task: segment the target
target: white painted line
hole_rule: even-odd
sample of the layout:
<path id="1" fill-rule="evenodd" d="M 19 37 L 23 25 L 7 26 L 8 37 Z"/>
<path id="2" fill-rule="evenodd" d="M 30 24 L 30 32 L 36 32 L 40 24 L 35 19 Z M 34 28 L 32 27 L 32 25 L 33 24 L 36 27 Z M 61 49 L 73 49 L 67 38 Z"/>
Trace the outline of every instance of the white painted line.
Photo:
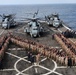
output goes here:
<path id="1" fill-rule="evenodd" d="M 27 75 L 29 74 L 25 74 L 21 72 L 17 69 L 17 66 L 18 62 L 19 62 L 23 59 L 21 58 L 15 62 L 14 66 L 15 70 L 20 74 L 15 74 L 17 75 L 21 74 L 23 75 Z M 24 58 L 26 58 L 25 56 Z"/>
<path id="2" fill-rule="evenodd" d="M 59 51 L 63 51 L 62 47 L 61 49 L 60 47 Z"/>
<path id="3" fill-rule="evenodd" d="M 43 66 L 39 65 L 38 66 L 48 71 L 53 71 Z"/>
<path id="4" fill-rule="evenodd" d="M 34 66 L 38 66 L 38 64 L 36 63 L 34 63 Z"/>
<path id="5" fill-rule="evenodd" d="M 58 46 L 54 47 L 55 48 L 62 48 L 60 47 L 56 47 Z"/>
<path id="6" fill-rule="evenodd" d="M 57 63 L 53 60 L 52 60 L 55 65 L 54 69 L 52 70 L 55 71 L 57 67 Z"/>
<path id="7" fill-rule="evenodd" d="M 33 65 L 29 67 L 20 72 L 19 71 L 17 75 L 21 74 L 24 75 L 23 71 L 24 72 L 28 70 L 34 66 L 35 65 Z"/>
<path id="8" fill-rule="evenodd" d="M 25 50 L 25 48 L 8 48 L 8 50 Z"/>
<path id="9" fill-rule="evenodd" d="M 3 69 L 1 70 L 0 71 L 11 71 L 16 69 Z"/>
<path id="10" fill-rule="evenodd" d="M 20 72 L 24 72 L 28 70 L 34 66 L 33 64 L 32 66 L 31 66 L 27 68 Z"/>
<path id="11" fill-rule="evenodd" d="M 66 29 L 71 30 L 73 30 L 68 27 L 64 25 L 63 25 Z"/>
<path id="12" fill-rule="evenodd" d="M 21 73 L 17 68 L 17 63 L 22 60 L 20 59 L 16 61 L 14 65 L 15 70 L 19 73 L 21 74 Z M 18 75 L 17 73 L 16 75 Z M 22 74 L 23 74 L 23 73 L 22 72 Z"/>
<path id="13" fill-rule="evenodd" d="M 19 32 L 14 31 L 16 32 L 14 33 L 24 34 L 25 36 L 25 33 Z"/>
<path id="14" fill-rule="evenodd" d="M 50 47 L 53 48 L 62 48 L 60 47 L 56 47 L 58 46 L 54 47 Z"/>
<path id="15" fill-rule="evenodd" d="M 45 59 L 42 59 L 39 63 L 44 61 L 48 58 L 43 58 Z"/>
<path id="16" fill-rule="evenodd" d="M 55 71 L 54 72 L 54 73 L 60 75 L 64 75 Z"/>
<path id="17" fill-rule="evenodd" d="M 23 71 L 24 72 L 28 70 L 34 66 L 40 66 L 39 67 L 41 66 L 37 65 L 36 64 L 35 62 L 34 65 L 31 66 L 27 68 L 20 72 L 16 67 L 17 63 L 23 59 L 22 57 L 21 59 L 20 59 L 15 63 L 14 67 L 18 73 L 19 74 L 15 74 L 17 75 L 21 74 L 24 75 Z M 38 73 L 37 67 L 36 69 L 35 67 L 35 72 Z M 42 65 L 42 67 L 43 67 L 43 66 Z M 44 66 L 44 68 L 45 68 L 45 67 Z M 48 69 L 48 68 L 47 67 L 47 69 Z M 49 68 L 49 70 L 50 70 L 50 69 Z"/>
<path id="18" fill-rule="evenodd" d="M 75 44 L 75 42 L 71 39 L 69 39 L 71 42 Z"/>
<path id="19" fill-rule="evenodd" d="M 63 32 L 59 29 L 57 30 L 61 33 Z"/>
<path id="20" fill-rule="evenodd" d="M 15 62 L 14 67 L 14 69 L 9 69 L 6 71 L 11 70 L 16 70 L 18 73 L 15 75 L 21 75 L 19 74 L 24 75 L 30 75 L 28 74 L 27 74 L 22 73 L 28 70 L 34 66 L 37 66 L 49 71 L 48 73 L 42 74 L 43 75 L 48 75 L 52 73 L 54 73 L 60 75 L 64 75 L 55 71 L 57 68 L 65 68 L 64 66 L 58 67 L 57 67 L 57 63 L 53 60 L 52 60 L 55 66 L 53 69 L 54 70 L 51 70 L 43 66 L 39 65 L 36 64 L 36 63 L 33 65 L 27 68 L 22 71 L 19 71 L 17 68 L 18 61 L 19 62 L 23 60 L 26 62 L 30 63 L 31 62 L 23 58 L 27 58 L 27 56 L 22 58 L 11 53 L 7 52 L 5 53 L 8 54 L 17 58 L 19 59 Z M 40 61 L 41 62 L 42 62 L 46 60 L 48 58 L 45 58 Z M 38 69 L 36 68 L 35 67 L 35 72 L 38 73 Z"/>
<path id="21" fill-rule="evenodd" d="M 20 59 L 17 61 L 16 62 L 14 65 L 15 70 L 19 73 L 15 75 L 17 75 L 21 74 L 24 75 L 24 73 L 20 72 L 17 68 L 17 63 L 22 60 Z"/>
<path id="22" fill-rule="evenodd" d="M 38 69 L 36 68 L 35 67 L 35 72 L 38 73 Z"/>
<path id="23" fill-rule="evenodd" d="M 21 72 L 20 75 L 30 75 L 28 74 L 23 74 Z M 19 75 L 19 74 L 15 74 L 18 75 Z"/>
<path id="24" fill-rule="evenodd" d="M 46 69 L 50 71 L 50 72 L 43 74 L 41 75 L 48 75 L 52 73 L 55 73 L 59 75 L 63 75 L 60 73 L 54 71 L 57 69 L 57 64 L 53 59 L 52 61 L 54 62 L 55 66 L 53 70 Z"/>
<path id="25" fill-rule="evenodd" d="M 55 32 L 57 31 L 51 28 L 52 31 Z"/>
<path id="26" fill-rule="evenodd" d="M 5 53 L 15 57 L 20 59 L 22 57 L 20 57 L 8 52 Z"/>
<path id="27" fill-rule="evenodd" d="M 31 63 L 31 62 L 23 58 L 28 58 L 26 57 L 22 58 L 11 53 L 7 52 L 5 53 L 8 54 L 17 58 L 25 61 L 29 63 Z"/>
<path id="28" fill-rule="evenodd" d="M 26 56 L 21 59 L 27 58 L 29 57 L 27 56 Z"/>
<path id="29" fill-rule="evenodd" d="M 19 71 L 16 66 L 17 66 L 17 63 L 22 60 L 23 60 L 28 62 L 30 62 L 23 58 L 27 58 L 28 57 L 24 57 L 22 58 L 17 56 L 11 53 L 7 52 L 5 53 L 8 54 L 17 58 L 18 58 L 20 59 L 16 61 L 14 65 L 14 69 L 19 73 L 15 75 L 23 74 L 21 75 L 27 75 L 29 74 L 25 74 Z"/>
<path id="30" fill-rule="evenodd" d="M 0 33 L 1 36 L 3 34 L 4 30 Z"/>
<path id="31" fill-rule="evenodd" d="M 20 59 L 23 60 L 29 63 L 31 63 L 31 62 L 23 58 Z"/>
<path id="32" fill-rule="evenodd" d="M 67 66 L 59 66 L 61 67 L 56 67 L 59 68 L 67 68 Z"/>
<path id="33" fill-rule="evenodd" d="M 36 68 L 35 68 L 35 72 L 38 73 L 38 69 Z M 34 65 L 35 67 L 38 66 L 37 63 L 34 63 Z"/>
<path id="34" fill-rule="evenodd" d="M 44 56 L 39 56 L 42 57 L 46 57 Z"/>

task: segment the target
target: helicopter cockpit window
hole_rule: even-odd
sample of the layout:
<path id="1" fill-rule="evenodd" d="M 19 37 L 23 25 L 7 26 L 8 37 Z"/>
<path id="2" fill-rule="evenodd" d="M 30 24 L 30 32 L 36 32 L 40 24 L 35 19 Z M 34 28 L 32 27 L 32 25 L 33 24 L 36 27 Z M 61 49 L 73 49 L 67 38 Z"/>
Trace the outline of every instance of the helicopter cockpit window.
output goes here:
<path id="1" fill-rule="evenodd" d="M 32 29 L 35 30 L 37 30 L 37 28 Z"/>
<path id="2" fill-rule="evenodd" d="M 28 26 L 31 27 L 33 25 L 31 24 Z"/>
<path id="3" fill-rule="evenodd" d="M 9 21 L 9 18 L 6 20 Z"/>
<path id="4" fill-rule="evenodd" d="M 4 19 L 1 21 L 4 22 Z"/>
<path id="5" fill-rule="evenodd" d="M 31 21 L 36 22 L 36 20 L 34 19 Z"/>
<path id="6" fill-rule="evenodd" d="M 39 25 L 37 23 L 37 27 L 39 27 Z"/>
<path id="7" fill-rule="evenodd" d="M 54 15 L 54 17 L 58 17 L 58 15 Z"/>

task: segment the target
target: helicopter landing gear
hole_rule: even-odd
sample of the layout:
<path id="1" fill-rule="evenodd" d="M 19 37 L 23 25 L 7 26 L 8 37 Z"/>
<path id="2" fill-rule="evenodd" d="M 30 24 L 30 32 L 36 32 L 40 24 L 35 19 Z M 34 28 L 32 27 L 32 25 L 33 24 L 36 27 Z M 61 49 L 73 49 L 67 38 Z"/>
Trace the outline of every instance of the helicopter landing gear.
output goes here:
<path id="1" fill-rule="evenodd" d="M 31 35 L 30 33 L 31 37 L 33 37 L 32 33 Z"/>
<path id="2" fill-rule="evenodd" d="M 8 29 L 11 27 L 8 25 L 7 28 Z"/>
<path id="3" fill-rule="evenodd" d="M 40 34 L 37 35 L 40 37 Z"/>

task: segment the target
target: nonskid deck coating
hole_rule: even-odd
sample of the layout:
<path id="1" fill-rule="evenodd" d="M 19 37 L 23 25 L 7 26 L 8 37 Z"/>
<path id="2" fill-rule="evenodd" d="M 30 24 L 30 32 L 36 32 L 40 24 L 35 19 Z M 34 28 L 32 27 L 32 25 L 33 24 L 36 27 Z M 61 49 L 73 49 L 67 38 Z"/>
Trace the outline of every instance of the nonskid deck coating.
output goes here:
<path id="1" fill-rule="evenodd" d="M 30 61 L 27 60 L 27 52 L 24 50 L 17 50 L 19 51 L 15 50 L 13 51 L 11 47 L 11 50 L 7 50 L 7 53 L 6 51 L 5 55 L 3 62 L 2 66 L 3 64 L 3 66 L 1 70 L 0 71 L 0 75 L 11 75 L 9 74 L 16 75 L 75 75 L 76 73 L 76 69 L 75 71 L 76 67 L 69 68 L 65 66 L 59 65 L 59 63 L 57 63 L 53 60 L 52 59 L 48 59 L 44 56 L 41 56 L 40 58 L 40 62 L 38 66 L 36 63 L 32 64 L 31 65 Z M 70 73 L 69 71 L 70 69 Z"/>
<path id="2" fill-rule="evenodd" d="M 14 75 L 27 75 L 25 74 L 32 75 L 42 75 L 40 74 L 49 75 L 76 75 L 76 70 L 75 72 L 76 67 L 70 68 L 65 67 L 67 66 L 63 66 L 58 63 L 57 64 L 54 60 L 50 59 L 46 59 L 46 57 L 41 56 L 41 60 L 42 62 L 38 65 L 35 64 L 31 65 L 27 60 L 26 51 L 24 50 L 25 51 L 21 50 L 16 51 L 18 50 L 14 51 L 16 50 L 13 51 L 12 49 L 13 47 L 16 48 L 14 47 L 18 48 L 17 46 L 14 45 L 10 46 L 10 48 L 12 50 L 7 50 L 6 54 L 5 52 L 5 56 L 2 66 L 3 64 L 2 70 L 0 70 L 0 75 L 11 75 L 9 74 Z M 51 30 L 48 26 L 44 25 L 47 27 L 45 27 L 47 32 L 46 33 L 45 32 L 43 36 L 39 38 L 35 38 L 34 40 L 34 38 L 30 38 L 29 34 L 28 36 L 24 33 L 23 32 L 23 28 L 19 27 L 15 29 L 11 29 L 9 30 L 8 31 L 12 31 L 14 35 L 16 35 L 21 36 L 21 37 L 26 39 L 35 41 L 41 43 L 39 44 L 43 44 L 49 46 L 61 48 L 59 44 L 54 40 L 52 40 L 52 36 L 51 36 L 53 33 L 52 28 Z M 7 31 L 7 30 L 3 30 L 2 28 L 1 32 L 2 30 L 1 34 L 7 33 Z M 57 32 L 57 30 L 53 30 L 56 32 Z M 16 30 L 18 33 L 15 33 Z M 70 73 L 69 71 L 70 69 Z M 47 62 L 48 61 L 50 62 Z M 26 70 L 27 69 L 29 70 Z"/>

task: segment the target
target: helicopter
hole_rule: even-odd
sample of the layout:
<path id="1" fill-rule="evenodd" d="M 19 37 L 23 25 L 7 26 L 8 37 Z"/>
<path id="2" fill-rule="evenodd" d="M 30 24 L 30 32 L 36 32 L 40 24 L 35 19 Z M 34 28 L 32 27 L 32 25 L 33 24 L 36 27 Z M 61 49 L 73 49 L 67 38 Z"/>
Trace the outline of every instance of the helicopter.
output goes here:
<path id="1" fill-rule="evenodd" d="M 10 14 L 8 15 L 2 14 L 4 15 L 0 15 L 0 16 L 2 19 L 1 24 L 2 28 L 7 29 L 8 29 L 12 26 L 15 26 L 16 24 L 16 22 L 14 20 L 14 14 Z"/>
<path id="2" fill-rule="evenodd" d="M 53 27 L 57 28 L 63 25 L 62 24 L 62 23 L 60 19 L 58 14 L 56 13 L 54 14 L 50 14 L 52 15 L 45 16 L 46 21 L 49 26 L 53 26 Z"/>
<path id="3" fill-rule="evenodd" d="M 40 34 L 43 32 L 44 32 L 43 26 L 42 28 L 39 21 L 40 19 L 41 18 L 36 18 L 36 16 L 38 13 L 38 11 L 33 14 L 33 18 L 30 18 L 26 19 L 29 20 L 28 25 L 27 23 L 28 27 L 24 27 L 24 32 L 26 32 L 26 33 L 31 35 L 31 37 L 35 37 L 39 36 L 40 38 Z"/>

